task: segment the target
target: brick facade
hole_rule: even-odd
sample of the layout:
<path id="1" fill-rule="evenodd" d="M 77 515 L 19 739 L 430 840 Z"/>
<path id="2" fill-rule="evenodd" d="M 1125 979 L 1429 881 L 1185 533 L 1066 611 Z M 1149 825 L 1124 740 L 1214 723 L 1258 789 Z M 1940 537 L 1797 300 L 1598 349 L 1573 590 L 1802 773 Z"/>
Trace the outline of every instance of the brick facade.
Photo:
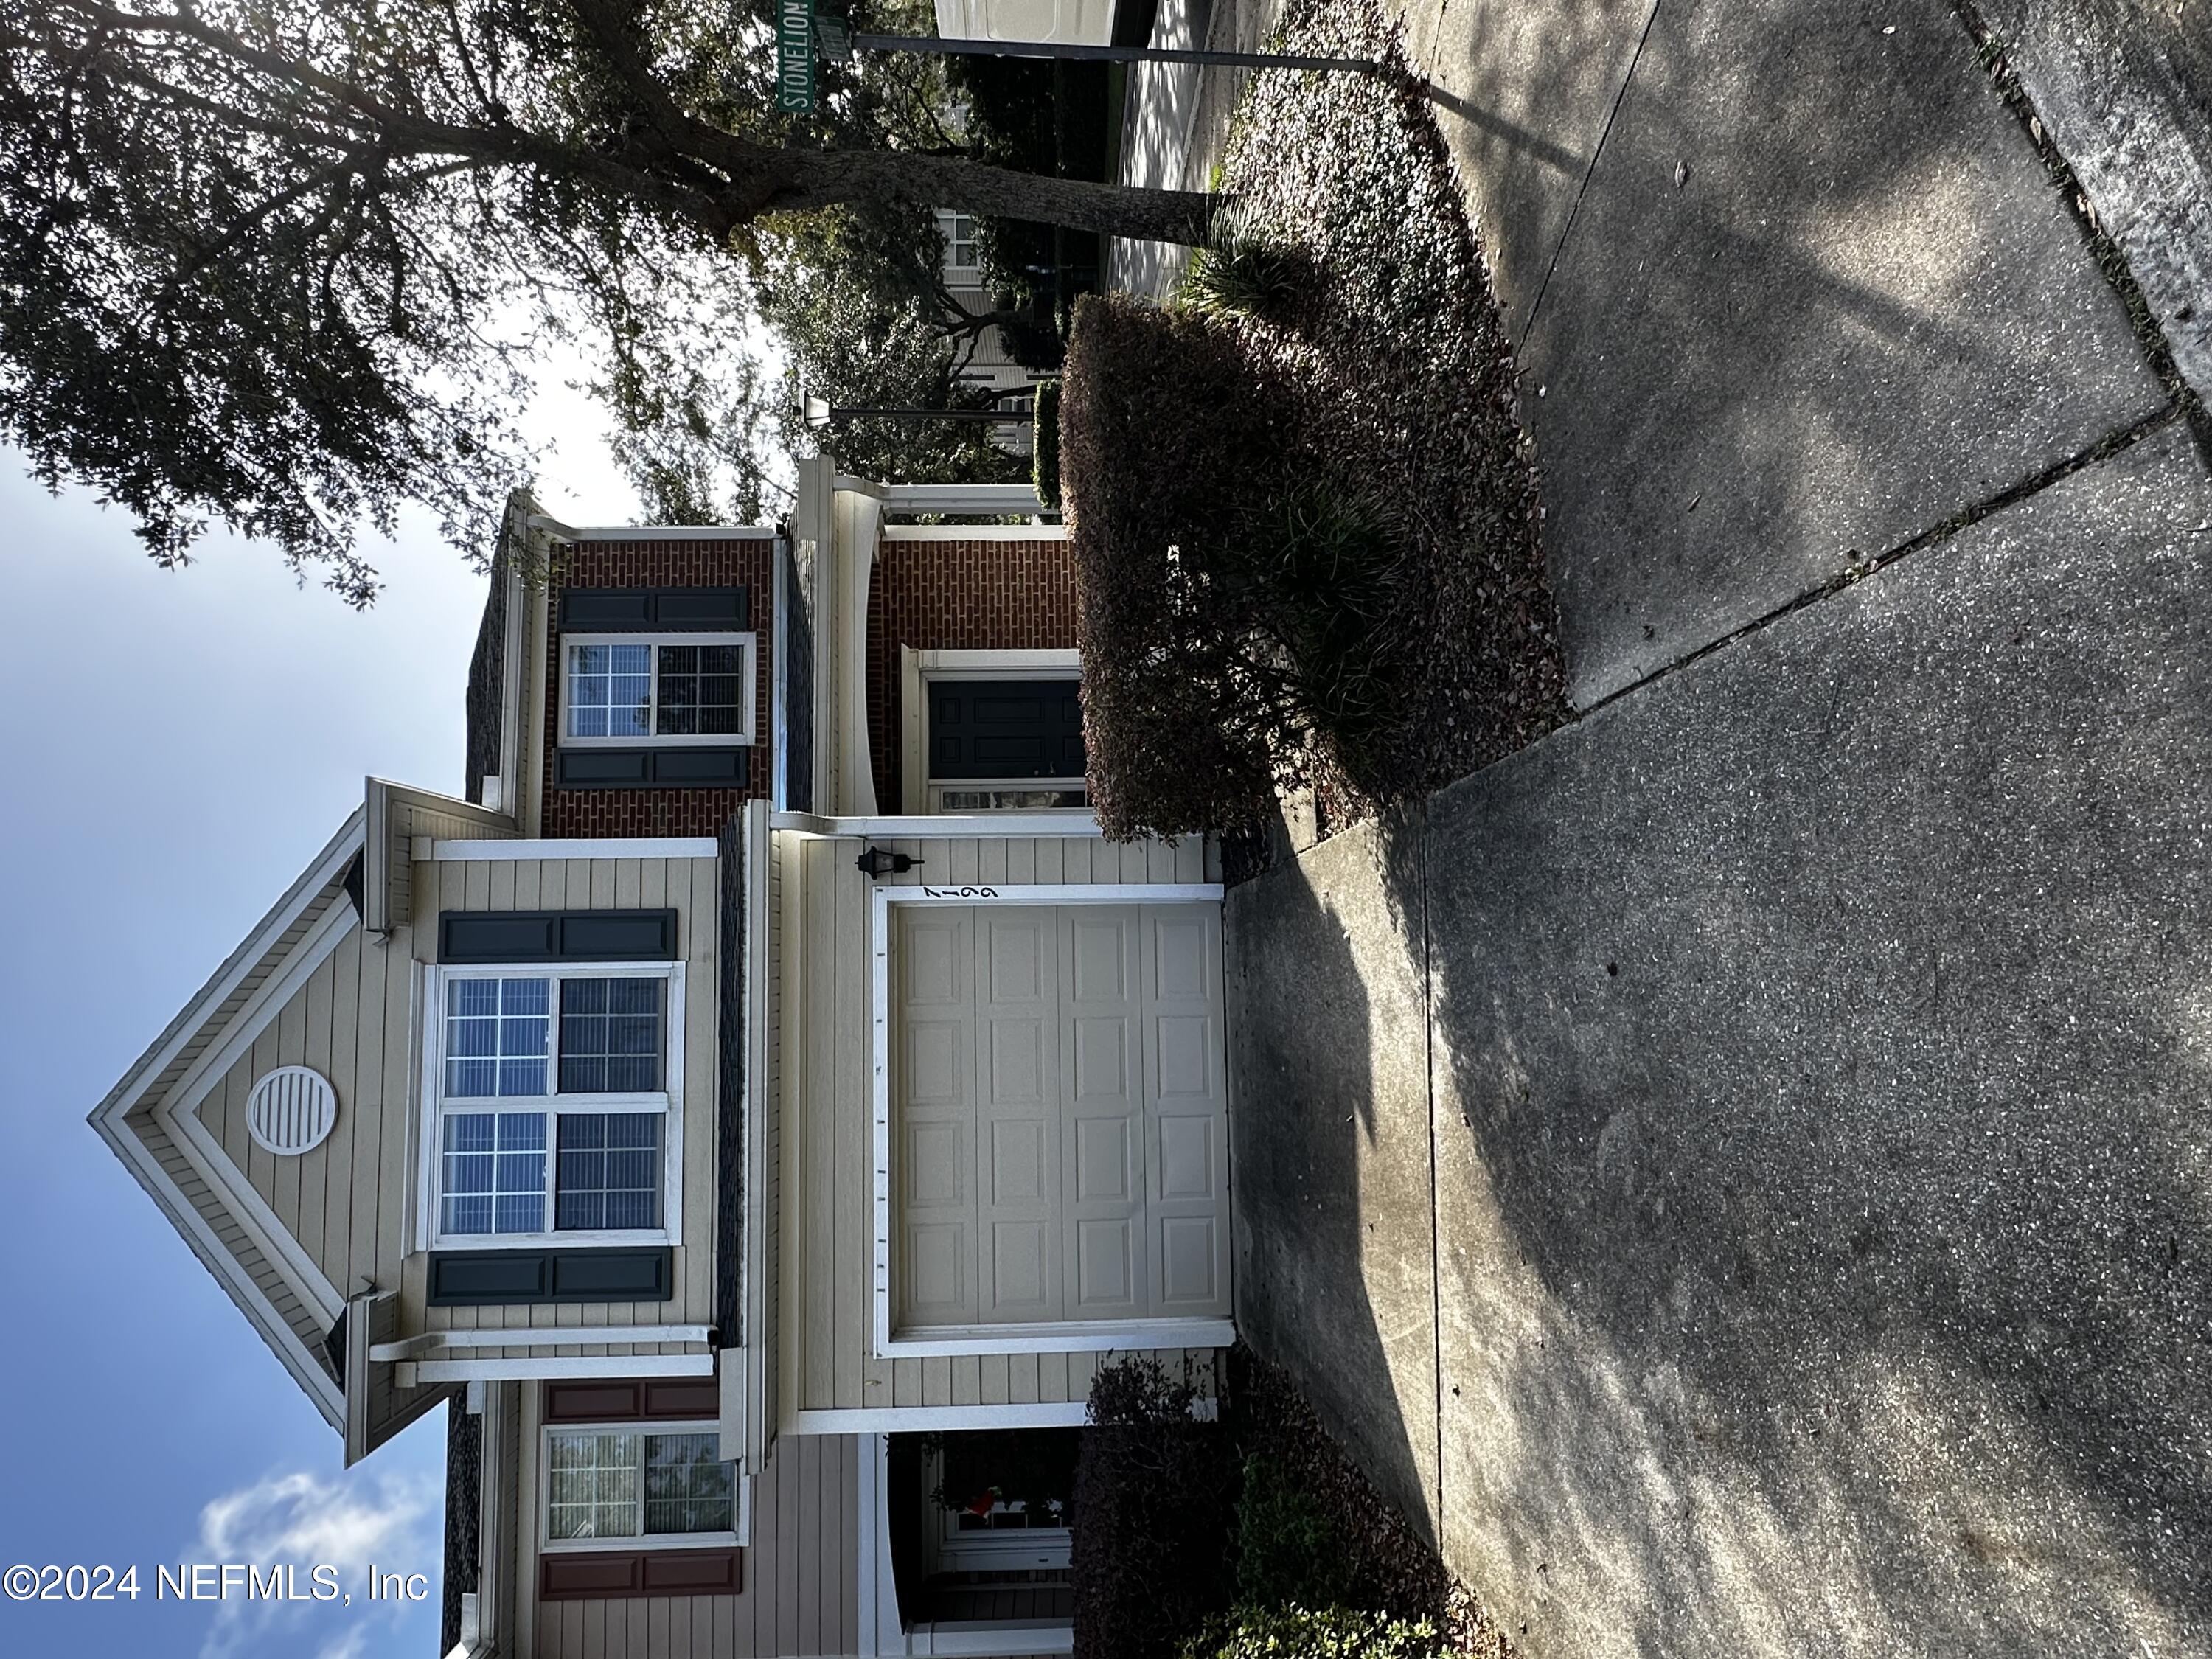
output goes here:
<path id="1" fill-rule="evenodd" d="M 547 838 L 715 836 L 746 799 L 770 794 L 772 787 L 771 675 L 775 672 L 772 563 L 775 543 L 765 538 L 594 542 L 572 544 L 557 554 L 550 576 L 550 616 L 556 619 L 548 648 L 545 749 L 541 832 Z M 748 628 L 756 636 L 755 720 L 748 782 L 744 787 L 564 788 L 554 783 L 554 757 L 558 746 L 562 644 L 556 628 L 562 592 L 568 587 L 732 586 L 748 588 Z"/>
<path id="2" fill-rule="evenodd" d="M 1066 540 L 985 541 L 887 540 L 883 541 L 870 590 L 867 657 L 868 726 L 878 811 L 894 815 L 902 809 L 901 647 L 920 649 L 1073 649 L 1077 645 L 1077 608 L 1073 562 Z"/>

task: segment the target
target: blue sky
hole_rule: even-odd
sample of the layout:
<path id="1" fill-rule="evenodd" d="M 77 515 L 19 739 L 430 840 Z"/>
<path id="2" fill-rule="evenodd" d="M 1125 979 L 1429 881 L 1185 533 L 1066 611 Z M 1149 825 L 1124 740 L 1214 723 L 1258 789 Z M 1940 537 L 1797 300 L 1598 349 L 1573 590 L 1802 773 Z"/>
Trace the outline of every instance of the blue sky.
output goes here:
<path id="1" fill-rule="evenodd" d="M 155 1564 L 250 1559 L 366 1561 L 436 1577 L 441 1533 L 443 1415 L 434 1415 L 349 1474 L 335 1436 L 83 1119 L 357 805 L 368 773 L 459 792 L 462 781 L 462 692 L 484 584 L 422 518 L 374 550 L 386 592 L 366 616 L 291 576 L 270 549 L 215 534 L 190 570 L 161 572 L 138 550 L 128 519 L 77 491 L 51 498 L 0 448 L 0 613 L 12 623 L 0 659 L 0 749 L 10 761 L 0 837 L 0 1416 L 12 1426 L 9 1478 L 0 1488 L 0 1565 L 137 1564 L 143 1595 L 105 1606 L 0 1602 L 0 1651 L 56 1655 L 125 1652 L 148 1659 L 329 1659 L 435 1654 L 437 1609 L 313 1608 L 288 1614 L 155 1601 Z M 634 510 L 578 398 L 556 391 L 534 412 L 535 435 L 555 447 L 541 472 L 540 499 L 571 522 L 624 522 Z"/>

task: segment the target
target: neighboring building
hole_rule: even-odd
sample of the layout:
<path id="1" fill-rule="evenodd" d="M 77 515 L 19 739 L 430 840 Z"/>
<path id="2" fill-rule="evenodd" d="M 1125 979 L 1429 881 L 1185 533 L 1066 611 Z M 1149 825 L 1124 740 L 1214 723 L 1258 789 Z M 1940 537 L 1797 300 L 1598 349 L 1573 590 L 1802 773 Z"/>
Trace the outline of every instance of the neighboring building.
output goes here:
<path id="1" fill-rule="evenodd" d="M 1012 409 L 1022 406 L 1017 395 L 1052 377 L 1053 371 L 1035 369 L 1018 362 L 1002 330 L 995 325 L 982 329 L 971 347 L 956 345 L 956 352 L 963 353 L 955 378 L 963 386 L 988 393 Z M 975 215 L 941 208 L 936 210 L 938 230 L 945 249 L 942 268 L 946 288 L 956 302 L 972 315 L 986 314 L 995 309 L 995 297 L 985 283 Z M 993 424 L 994 441 L 1015 453 L 1028 454 L 1033 447 L 1032 428 L 1027 423 Z"/>
<path id="2" fill-rule="evenodd" d="M 900 525 L 905 513 L 1033 511 L 1009 489 L 885 488 L 838 477 L 828 459 L 805 462 L 791 529 L 574 530 L 512 505 L 469 682 L 467 799 L 370 779 L 364 803 L 91 1118 L 343 1440 L 350 1463 L 439 1404 L 451 1402 L 446 1650 L 476 1656 L 1037 1655 L 1070 1648 L 1067 1514 L 1050 1500 L 992 1503 L 975 1461 L 915 1437 L 965 1430 L 1058 1433 L 1082 1422 L 1090 1378 L 1111 1353 L 1151 1351 L 1210 1380 L 1231 1334 L 1218 869 L 1210 846 L 1105 843 L 1085 805 L 1072 571 L 1058 526 Z M 931 1497 L 953 1480 L 986 1487 L 964 1510 Z"/>
<path id="3" fill-rule="evenodd" d="M 939 36 L 945 39 L 988 40 L 1104 46 L 1113 41 L 1116 0 L 934 0 Z"/>

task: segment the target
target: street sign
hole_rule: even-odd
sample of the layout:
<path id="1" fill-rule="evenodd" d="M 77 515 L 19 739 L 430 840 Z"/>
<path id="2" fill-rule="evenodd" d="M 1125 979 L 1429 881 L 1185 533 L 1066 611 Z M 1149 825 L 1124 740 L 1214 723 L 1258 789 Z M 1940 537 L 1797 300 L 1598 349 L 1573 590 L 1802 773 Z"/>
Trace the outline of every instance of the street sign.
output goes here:
<path id="1" fill-rule="evenodd" d="M 776 109 L 787 113 L 809 113 L 815 108 L 814 0 L 778 0 L 776 47 Z"/>
<path id="2" fill-rule="evenodd" d="M 824 61 L 841 63 L 849 62 L 853 53 L 851 37 L 848 21 L 841 17 L 825 15 L 815 19 L 816 42 L 819 56 Z"/>

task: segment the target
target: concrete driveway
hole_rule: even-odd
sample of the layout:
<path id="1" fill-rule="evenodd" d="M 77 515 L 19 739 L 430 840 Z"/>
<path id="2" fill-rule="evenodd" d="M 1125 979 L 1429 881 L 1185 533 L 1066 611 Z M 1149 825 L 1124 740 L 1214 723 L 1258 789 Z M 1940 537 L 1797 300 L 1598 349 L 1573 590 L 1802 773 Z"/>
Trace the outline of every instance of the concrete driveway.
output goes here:
<path id="1" fill-rule="evenodd" d="M 2135 319 L 1949 5 L 1698 0 L 1474 0 L 1407 14 L 1409 39 L 1452 106 L 1446 121 L 1513 320 L 1550 507 L 1549 548 L 1579 720 L 1399 819 L 1330 839 L 1232 892 L 1228 908 L 1240 1321 L 1256 1346 L 1291 1364 L 1330 1422 L 1534 1656 L 2212 1655 L 2212 474 L 2158 336 Z M 2192 316 L 2173 260 L 2149 315 Z"/>

